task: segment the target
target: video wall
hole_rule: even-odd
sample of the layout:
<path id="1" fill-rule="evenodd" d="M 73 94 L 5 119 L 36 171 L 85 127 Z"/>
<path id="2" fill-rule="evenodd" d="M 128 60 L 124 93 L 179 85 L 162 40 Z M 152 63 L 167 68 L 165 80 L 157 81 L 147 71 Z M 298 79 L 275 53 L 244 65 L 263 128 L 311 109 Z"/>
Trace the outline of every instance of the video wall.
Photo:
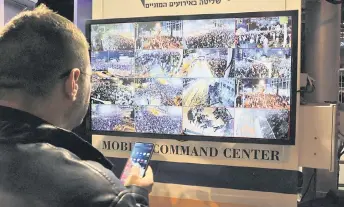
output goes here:
<path id="1" fill-rule="evenodd" d="M 115 23 L 116 19 L 105 22 L 91 22 L 89 26 L 89 38 L 91 46 L 91 65 L 93 70 L 91 100 L 91 128 L 94 133 L 111 132 L 126 132 L 132 136 L 139 134 L 172 135 L 190 137 L 207 138 L 206 140 L 226 138 L 250 139 L 289 140 L 291 135 L 292 106 L 293 70 L 297 70 L 293 67 L 292 44 L 292 35 L 296 35 L 293 26 L 293 16 L 261 16 L 249 18 L 224 18 L 157 21 L 139 21 L 134 19 L 126 23 Z"/>

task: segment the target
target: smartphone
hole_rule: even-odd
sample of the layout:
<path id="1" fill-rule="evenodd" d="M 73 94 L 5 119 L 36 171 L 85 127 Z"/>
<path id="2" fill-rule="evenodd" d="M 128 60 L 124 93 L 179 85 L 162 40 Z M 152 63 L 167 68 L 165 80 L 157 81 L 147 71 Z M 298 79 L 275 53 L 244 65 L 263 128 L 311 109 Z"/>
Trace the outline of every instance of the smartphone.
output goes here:
<path id="1" fill-rule="evenodd" d="M 144 177 L 146 171 L 149 165 L 153 152 L 154 148 L 154 144 L 152 143 L 148 143 L 136 142 L 134 145 L 130 158 L 128 160 L 122 173 L 120 179 L 123 185 L 129 174 L 130 176 L 131 168 L 134 166 L 138 166 L 140 170 L 140 177 Z"/>

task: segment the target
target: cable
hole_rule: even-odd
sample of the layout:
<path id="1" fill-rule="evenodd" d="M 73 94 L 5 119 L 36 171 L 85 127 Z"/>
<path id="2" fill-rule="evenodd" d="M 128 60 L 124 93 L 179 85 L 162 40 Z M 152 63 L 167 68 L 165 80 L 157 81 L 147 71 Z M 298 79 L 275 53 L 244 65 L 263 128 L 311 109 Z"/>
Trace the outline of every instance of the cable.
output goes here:
<path id="1" fill-rule="evenodd" d="M 344 140 L 343 142 L 342 140 L 339 145 L 338 152 L 338 159 L 340 160 L 341 158 L 344 154 Z M 338 129 L 338 134 L 341 138 L 341 140 L 344 138 L 344 134 L 339 130 Z"/>
<path id="2" fill-rule="evenodd" d="M 340 161 L 341 158 L 344 154 L 344 143 L 343 141 L 339 147 L 338 154 L 338 158 Z"/>
<path id="3" fill-rule="evenodd" d="M 338 131 L 339 134 L 343 137 L 344 137 L 344 134 L 340 131 Z"/>
<path id="4" fill-rule="evenodd" d="M 313 93 L 315 91 L 315 87 L 313 84 L 312 86 L 308 85 L 305 87 L 304 87 L 297 91 L 299 93 Z"/>
<path id="5" fill-rule="evenodd" d="M 297 91 L 297 93 L 301 93 L 302 96 L 305 93 L 313 93 L 316 89 L 314 82 L 313 84 L 314 79 L 308 76 L 307 78 L 307 82 L 306 86 L 299 88 L 301 89 Z"/>
<path id="6" fill-rule="evenodd" d="M 341 152 L 344 148 L 344 142 L 342 140 L 339 145 L 338 151 Z"/>

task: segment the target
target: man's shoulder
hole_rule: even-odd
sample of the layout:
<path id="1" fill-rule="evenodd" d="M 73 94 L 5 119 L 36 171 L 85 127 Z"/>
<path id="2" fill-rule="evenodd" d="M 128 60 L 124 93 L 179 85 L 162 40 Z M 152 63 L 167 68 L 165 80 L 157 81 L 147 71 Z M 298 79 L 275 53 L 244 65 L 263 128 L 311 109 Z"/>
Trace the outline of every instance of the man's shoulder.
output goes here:
<path id="1" fill-rule="evenodd" d="M 51 187 L 56 188 L 52 190 L 59 193 L 66 203 L 63 206 L 68 206 L 72 204 L 71 206 L 94 206 L 116 206 L 120 207 L 124 206 L 129 207 L 140 205 L 145 207 L 148 203 L 148 191 L 144 189 L 134 186 L 127 188 L 123 186 L 118 178 L 108 169 L 104 167 L 98 162 L 89 160 L 83 160 L 71 152 L 65 149 L 57 147 L 47 143 L 43 143 L 25 147 L 30 155 L 32 153 L 30 160 L 37 160 L 37 165 L 42 165 L 36 170 L 42 170 L 47 172 L 47 180 L 52 180 Z"/>
<path id="2" fill-rule="evenodd" d="M 62 129 L 46 123 L 35 125 L 24 124 L 19 122 L 4 122 L 7 127 L 2 127 L 1 132 L 3 137 L 0 141 L 0 148 L 9 152 L 22 166 L 24 165 L 29 170 L 28 173 L 31 173 L 30 169 L 32 168 L 32 172 L 40 170 L 39 173 L 46 173 L 45 176 L 55 177 L 55 180 L 69 180 L 77 179 L 80 181 L 87 180 L 88 183 L 96 182 L 101 184 L 103 188 L 107 187 L 111 189 L 115 186 L 122 187 L 118 179 L 111 171 L 112 165 L 98 150 L 75 134 L 67 130 Z M 70 186 L 74 184 L 79 184 L 75 182 L 67 183 Z"/>
<path id="3" fill-rule="evenodd" d="M 127 188 L 123 187 L 117 177 L 111 172 L 112 164 L 98 150 L 75 134 L 69 131 L 50 125 L 42 120 L 27 113 L 13 109 L 0 107 L 0 167 L 0 176 L 1 190 L 0 199 L 5 206 L 20 206 L 13 203 L 25 203 L 26 206 L 33 206 L 37 207 L 44 206 L 89 206 L 106 207 L 113 206 L 120 207 L 124 206 L 128 207 L 132 207 L 139 203 L 140 204 L 148 205 L 148 193 L 143 189 L 133 187 Z"/>
<path id="4" fill-rule="evenodd" d="M 92 161 L 82 160 L 71 152 L 65 149 L 57 147 L 47 143 L 37 143 L 35 144 L 21 144 L 17 145 L 21 150 L 20 154 L 24 157 L 21 163 L 26 163 L 25 166 L 26 170 L 18 173 L 23 174 L 18 177 L 35 180 L 35 183 L 30 183 L 36 185 L 34 192 L 38 193 L 43 191 L 53 193 L 68 206 L 68 202 L 74 202 L 79 204 L 77 205 L 86 205 L 101 198 L 104 206 L 109 206 L 125 188 L 121 184 L 111 171 L 105 168 L 99 163 Z M 23 182 L 21 179 L 19 183 Z"/>
<path id="5" fill-rule="evenodd" d="M 52 172 L 51 175 L 65 172 L 64 179 L 72 179 L 73 176 L 77 176 L 80 178 L 86 179 L 90 182 L 95 181 L 103 185 L 107 184 L 111 188 L 114 186 L 121 186 L 121 185 L 117 177 L 108 169 L 107 169 L 102 165 L 95 161 L 87 160 L 82 159 L 72 152 L 64 148 L 57 147 L 49 143 L 36 143 L 34 144 L 23 144 L 24 152 L 27 156 L 32 158 L 37 164 L 41 165 L 41 168 L 48 169 Z M 21 147 L 20 143 L 18 146 Z"/>
<path id="6" fill-rule="evenodd" d="M 72 153 L 64 149 L 56 147 L 47 143 L 33 143 L 27 144 L 23 143 L 11 144 L 0 144 L 0 151 L 4 152 L 0 160 L 0 180 L 2 192 L 0 198 L 6 204 L 3 206 L 14 206 L 14 203 L 26 203 L 26 206 L 102 206 L 106 207 L 113 206 L 112 203 L 116 200 L 123 189 L 120 184 L 117 185 L 116 180 L 112 177 L 106 174 L 106 168 L 102 169 L 100 165 L 93 165 L 87 161 L 82 160 Z"/>

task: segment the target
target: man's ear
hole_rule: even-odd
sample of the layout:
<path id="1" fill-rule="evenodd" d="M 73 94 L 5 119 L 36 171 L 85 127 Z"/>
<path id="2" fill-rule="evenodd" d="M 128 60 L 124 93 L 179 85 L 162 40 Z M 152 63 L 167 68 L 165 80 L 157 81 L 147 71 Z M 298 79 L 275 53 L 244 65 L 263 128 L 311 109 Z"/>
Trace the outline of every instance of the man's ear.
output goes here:
<path id="1" fill-rule="evenodd" d="M 68 77 L 65 82 L 65 88 L 64 86 L 65 93 L 68 99 L 75 101 L 77 96 L 79 87 L 78 84 L 79 84 L 78 81 L 80 77 L 81 71 L 80 73 L 80 69 L 76 68 L 75 68 L 73 69 L 72 69 Z"/>

